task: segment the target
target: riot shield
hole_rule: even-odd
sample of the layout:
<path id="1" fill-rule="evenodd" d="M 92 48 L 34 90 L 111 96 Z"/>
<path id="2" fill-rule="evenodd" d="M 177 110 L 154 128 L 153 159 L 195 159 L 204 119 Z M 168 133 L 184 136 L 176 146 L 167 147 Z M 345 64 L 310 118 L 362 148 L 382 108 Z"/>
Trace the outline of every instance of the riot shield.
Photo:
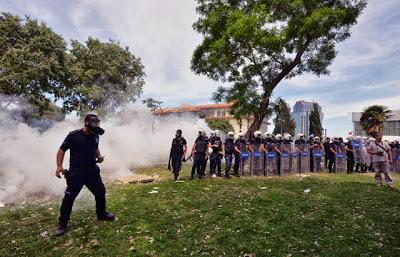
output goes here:
<path id="1" fill-rule="evenodd" d="M 277 160 L 278 156 L 276 152 L 273 150 L 266 152 L 266 176 L 278 176 L 279 174 L 278 168 L 277 165 Z"/>
<path id="2" fill-rule="evenodd" d="M 395 168 L 395 172 L 396 172 L 400 173 L 400 150 L 399 148 L 395 148 L 394 150 L 393 157 L 393 161 Z"/>
<path id="3" fill-rule="evenodd" d="M 250 169 L 251 161 L 250 163 L 251 158 L 251 154 L 247 151 L 242 151 L 240 155 L 240 173 L 242 176 L 249 175 L 250 175 Z"/>
<path id="4" fill-rule="evenodd" d="M 291 151 L 291 144 L 289 143 L 283 143 L 281 146 L 281 160 L 280 175 L 282 176 L 286 176 L 291 174 L 291 157 L 290 159 Z"/>
<path id="5" fill-rule="evenodd" d="M 346 170 L 346 152 L 344 143 L 339 145 L 335 145 L 334 147 L 336 148 L 334 149 L 336 152 L 335 160 L 336 166 L 336 172 L 345 172 Z"/>
<path id="6" fill-rule="evenodd" d="M 364 163 L 364 156 L 363 149 L 363 145 L 362 143 L 363 139 L 354 139 L 352 142 L 352 144 L 354 152 L 354 157 L 355 163 Z M 365 147 L 365 144 L 364 145 Z"/>
<path id="7" fill-rule="evenodd" d="M 291 160 L 290 165 L 291 163 L 291 174 L 295 174 L 299 173 L 300 165 L 300 156 L 299 152 L 297 152 L 294 148 L 290 156 Z"/>
<path id="8" fill-rule="evenodd" d="M 323 171 L 324 159 L 323 161 L 324 153 L 324 149 L 322 144 L 316 144 L 314 148 L 314 154 L 313 158 L 314 166 L 314 172 L 321 172 Z"/>
<path id="9" fill-rule="evenodd" d="M 248 151 L 246 143 L 239 143 L 239 147 L 238 147 L 241 153 L 239 156 L 240 157 L 239 172 L 241 175 L 250 174 L 250 163 L 251 165 L 250 158 L 251 156 L 249 152 Z"/>
<path id="10" fill-rule="evenodd" d="M 264 161 L 264 153 L 261 151 L 255 151 L 255 148 L 253 148 L 253 152 L 251 155 L 251 175 L 259 176 L 264 175 L 264 171 L 263 167 Z"/>
<path id="11" fill-rule="evenodd" d="M 367 151 L 367 144 L 366 139 L 362 139 L 361 142 L 362 151 L 363 157 L 363 161 L 362 163 L 367 165 L 368 167 L 371 163 L 371 157 L 369 153 Z"/>
<path id="12" fill-rule="evenodd" d="M 310 172 L 310 153 L 309 144 L 305 143 L 307 144 L 299 144 L 298 143 L 297 148 L 300 152 L 300 158 L 299 173 L 306 173 Z"/>

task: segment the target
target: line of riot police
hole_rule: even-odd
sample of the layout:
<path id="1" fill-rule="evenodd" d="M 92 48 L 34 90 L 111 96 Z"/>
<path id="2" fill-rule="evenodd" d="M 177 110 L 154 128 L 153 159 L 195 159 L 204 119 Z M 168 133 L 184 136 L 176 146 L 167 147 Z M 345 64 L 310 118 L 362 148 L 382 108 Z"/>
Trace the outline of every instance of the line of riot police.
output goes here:
<path id="1" fill-rule="evenodd" d="M 290 133 L 273 135 L 269 133 L 254 132 L 251 140 L 246 140 L 244 133 L 239 133 L 238 138 L 235 137 L 233 132 L 229 132 L 226 138 L 222 139 L 221 134 L 218 130 L 212 131 L 209 138 L 204 129 L 200 129 L 188 159 L 193 158 L 193 164 L 190 179 L 197 177 L 201 179 L 206 176 L 231 178 L 231 169 L 235 177 L 244 176 L 284 176 L 312 172 L 322 172 L 325 168 L 331 172 L 364 172 L 371 171 L 371 158 L 366 149 L 372 139 L 360 137 L 348 137 L 346 142 L 340 137 L 327 138 L 321 143 L 321 138 L 312 136 L 307 138 L 300 133 L 294 141 Z M 176 140 L 172 142 L 184 142 L 184 146 L 178 147 L 180 156 L 175 159 L 174 169 L 175 179 L 177 179 L 181 166 L 180 160 L 185 161 L 186 149 L 186 140 Z M 393 142 L 392 147 L 394 159 L 392 170 L 400 171 L 400 155 L 399 142 Z M 222 162 L 225 158 L 225 171 L 222 170 Z M 206 170 L 208 161 L 209 165 L 208 173 Z M 181 130 L 176 134 L 181 136 Z"/>

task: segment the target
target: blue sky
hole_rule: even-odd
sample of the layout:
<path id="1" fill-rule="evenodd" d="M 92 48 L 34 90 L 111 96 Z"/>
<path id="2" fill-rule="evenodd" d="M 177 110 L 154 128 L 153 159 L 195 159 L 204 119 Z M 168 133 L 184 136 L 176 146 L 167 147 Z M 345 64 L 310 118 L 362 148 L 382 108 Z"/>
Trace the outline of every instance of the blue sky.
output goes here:
<path id="1" fill-rule="evenodd" d="M 54 0 L 1 0 L 0 10 L 20 15 L 29 15 L 45 22 L 68 40 L 71 39 L 86 40 L 89 35 L 105 40 L 110 38 L 130 47 L 133 53 L 142 59 L 147 74 L 144 97 L 154 97 L 163 101 L 165 106 L 176 106 L 184 103 L 197 104 L 209 102 L 210 96 L 219 84 L 204 77 L 194 75 L 190 70 L 190 60 L 194 47 L 201 42 L 201 37 L 192 30 L 191 25 L 196 19 L 195 0 L 72 0 L 68 1 Z M 274 95 L 287 99 L 292 106 L 298 100 L 316 101 L 321 104 L 325 117 L 323 126 L 328 130 L 328 134 L 344 136 L 353 129 L 349 112 L 360 111 L 366 106 L 374 104 L 383 104 L 392 109 L 400 109 L 400 0 L 370 0 L 358 23 L 352 30 L 352 37 L 338 47 L 338 56 L 330 69 L 332 75 L 318 78 L 307 74 L 284 82 L 279 85 Z"/>

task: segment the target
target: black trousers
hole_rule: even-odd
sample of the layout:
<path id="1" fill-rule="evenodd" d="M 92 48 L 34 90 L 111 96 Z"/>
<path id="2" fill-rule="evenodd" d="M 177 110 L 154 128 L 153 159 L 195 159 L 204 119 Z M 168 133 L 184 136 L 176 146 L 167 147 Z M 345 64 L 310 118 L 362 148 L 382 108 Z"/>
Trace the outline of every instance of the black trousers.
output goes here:
<path id="1" fill-rule="evenodd" d="M 222 171 L 221 158 L 221 156 L 217 153 L 212 153 L 210 156 L 210 175 L 211 175 L 215 174 L 216 168 L 219 176 L 220 176 Z"/>
<path id="2" fill-rule="evenodd" d="M 240 159 L 240 154 L 234 154 L 235 159 L 234 166 L 234 175 L 239 175 Z"/>
<path id="3" fill-rule="evenodd" d="M 325 154 L 325 161 L 324 159 L 325 164 L 325 168 L 328 168 L 329 158 L 327 154 Z"/>
<path id="4" fill-rule="evenodd" d="M 194 176 L 194 175 L 197 171 L 197 174 L 200 178 L 204 176 L 206 163 L 207 163 L 205 157 L 205 153 L 195 153 L 193 166 L 192 167 L 191 175 Z"/>
<path id="5" fill-rule="evenodd" d="M 182 162 L 182 154 L 177 154 L 179 155 L 173 155 L 171 156 L 172 170 L 175 177 L 179 176 L 180 170 L 181 170 Z"/>
<path id="6" fill-rule="evenodd" d="M 100 174 L 100 170 L 97 166 L 97 168 L 85 169 L 70 169 L 69 173 L 66 176 L 67 187 L 65 193 L 61 206 L 60 211 L 59 223 L 66 226 L 69 222 L 70 216 L 72 209 L 73 203 L 83 187 L 86 186 L 91 192 L 95 196 L 96 206 L 96 213 L 98 217 L 104 214 L 106 209 L 106 201 L 105 196 L 106 190 L 102 181 Z"/>
<path id="7" fill-rule="evenodd" d="M 328 155 L 328 168 L 330 173 L 333 172 L 335 172 L 336 168 L 335 161 L 335 157 L 330 155 Z"/>
<path id="8" fill-rule="evenodd" d="M 347 171 L 348 173 L 352 173 L 354 170 L 355 163 L 354 158 L 351 158 L 351 157 L 347 159 Z"/>

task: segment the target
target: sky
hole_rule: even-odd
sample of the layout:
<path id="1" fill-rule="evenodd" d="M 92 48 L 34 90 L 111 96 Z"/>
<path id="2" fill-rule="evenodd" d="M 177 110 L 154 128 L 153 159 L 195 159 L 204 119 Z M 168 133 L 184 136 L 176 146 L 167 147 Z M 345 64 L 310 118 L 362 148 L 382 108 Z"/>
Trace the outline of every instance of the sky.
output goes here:
<path id="1" fill-rule="evenodd" d="M 192 30 L 192 24 L 198 18 L 195 9 L 197 3 L 193 0 L 73 0 L 66 1 L 56 0 L 0 0 L 0 10 L 23 16 L 28 15 L 44 22 L 56 32 L 63 35 L 66 40 L 75 39 L 83 42 L 90 36 L 104 40 L 112 39 L 118 41 L 124 46 L 129 46 L 132 53 L 141 58 L 145 67 L 146 77 L 143 98 L 152 97 L 162 101 L 164 107 L 172 107 L 184 104 L 209 104 L 212 92 L 221 84 L 202 76 L 195 75 L 190 69 L 190 62 L 194 48 L 201 42 L 202 37 Z M 328 76 L 318 77 L 307 74 L 282 82 L 274 93 L 274 97 L 281 97 L 287 100 L 292 107 L 297 100 L 316 101 L 322 106 L 324 115 L 323 127 L 327 129 L 329 135 L 346 136 L 352 129 L 351 112 L 361 111 L 368 105 L 379 104 L 387 106 L 391 109 L 400 109 L 400 0 L 370 0 L 367 7 L 359 18 L 358 24 L 353 27 L 351 38 L 337 46 L 338 56 L 329 68 L 332 73 Z"/>

